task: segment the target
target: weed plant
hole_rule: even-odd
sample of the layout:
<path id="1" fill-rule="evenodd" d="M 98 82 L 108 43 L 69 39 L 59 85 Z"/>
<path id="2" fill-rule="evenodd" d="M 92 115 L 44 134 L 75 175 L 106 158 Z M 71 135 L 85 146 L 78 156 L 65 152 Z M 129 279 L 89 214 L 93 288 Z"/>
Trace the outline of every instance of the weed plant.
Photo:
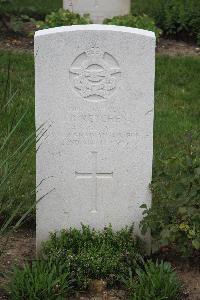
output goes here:
<path id="1" fill-rule="evenodd" d="M 46 16 L 44 21 L 40 21 L 36 22 L 36 25 L 38 29 L 44 29 L 62 26 L 75 25 L 77 25 L 84 24 L 84 25 L 92 23 L 89 17 L 89 15 L 87 16 L 83 16 L 83 17 L 76 13 L 70 12 L 69 10 L 59 9 L 59 10 L 50 14 Z"/>
<path id="2" fill-rule="evenodd" d="M 130 291 L 132 295 L 130 300 L 162 300 L 166 299 L 175 300 L 181 299 L 180 295 L 182 286 L 176 274 L 169 263 L 165 262 L 158 263 L 158 262 L 155 263 L 151 261 L 147 261 L 144 265 L 143 269 L 137 269 L 137 277 L 131 277 L 128 286 Z"/>
<path id="3" fill-rule="evenodd" d="M 104 20 L 104 24 L 113 25 L 124 26 L 142 29 L 151 31 L 155 32 L 156 37 L 159 38 L 162 32 L 155 24 L 155 23 L 154 19 L 146 15 L 136 16 L 129 14 L 131 15 L 119 16 L 114 17 L 111 19 L 106 19 Z"/>
<path id="4" fill-rule="evenodd" d="M 162 168 L 156 172 L 156 176 L 153 181 L 151 187 L 153 194 L 154 202 L 152 208 L 147 209 L 146 205 L 143 205 L 144 211 L 144 218 L 141 224 L 144 233 L 145 232 L 150 229 L 154 238 L 156 248 L 167 245 L 173 248 L 183 256 L 193 256 L 195 252 L 200 250 L 200 168 L 200 148 L 198 144 L 198 135 L 194 141 L 188 136 L 188 144 L 182 155 L 172 157 L 162 162 Z"/>
<path id="5" fill-rule="evenodd" d="M 169 37 L 186 39 L 190 40 L 194 40 L 200 45 L 200 0 L 167 0 L 169 1 L 161 0 L 133 0 L 132 3 L 132 13 L 137 15 L 146 14 L 154 18 L 157 26 L 162 29 L 165 34 Z"/>
<path id="6" fill-rule="evenodd" d="M 132 228 L 126 228 L 118 232 L 114 232 L 111 227 L 106 228 L 102 231 L 93 230 L 86 226 L 82 226 L 82 230 L 74 229 L 64 230 L 60 232 L 51 234 L 49 241 L 45 242 L 42 247 L 39 260 L 33 262 L 31 265 L 27 264 L 22 268 L 18 267 L 14 267 L 12 271 L 7 274 L 8 281 L 7 290 L 10 294 L 12 300 L 31 299 L 65 299 L 72 291 L 79 290 L 83 290 L 87 289 L 89 282 L 94 279 L 102 279 L 106 280 L 109 286 L 114 286 L 118 284 L 123 284 L 123 279 L 131 269 L 132 274 L 136 274 L 136 270 L 143 264 L 143 259 L 139 247 L 139 241 L 133 237 Z"/>
<path id="7" fill-rule="evenodd" d="M 178 300 L 181 290 L 181 285 L 174 271 L 167 262 L 155 263 L 148 261 L 145 263 L 139 250 L 138 243 L 133 237 L 132 228 L 127 228 L 114 233 L 111 227 L 106 228 L 102 231 L 93 230 L 86 226 L 82 226 L 82 230 L 74 229 L 64 230 L 60 232 L 51 234 L 50 240 L 44 243 L 40 255 L 40 259 L 32 263 L 31 265 L 27 264 L 22 268 L 16 267 L 7 275 L 8 279 L 8 284 L 7 289 L 13 300 L 28 299 L 26 300 L 39 299 L 65 299 L 73 292 L 87 289 L 89 282 L 94 279 L 101 279 L 106 280 L 109 286 L 118 286 L 128 289 L 132 300 L 161 300 L 165 299 Z"/>
<path id="8" fill-rule="evenodd" d="M 57 265 L 50 260 L 36 260 L 38 261 L 33 261 L 31 265 L 26 263 L 22 269 L 18 267 L 14 267 L 11 272 L 9 276 L 9 284 L 7 290 L 10 296 L 10 300 L 20 300 L 24 299 L 29 300 L 42 300 L 40 299 L 49 300 L 62 300 L 66 299 L 65 296 L 71 294 L 72 284 L 70 270 L 67 266 Z"/>
<path id="9" fill-rule="evenodd" d="M 106 228 L 102 231 L 95 231 L 86 226 L 82 226 L 82 230 L 75 229 L 65 230 L 58 234 L 54 233 L 50 235 L 50 240 L 43 245 L 43 257 L 49 257 L 56 262 L 58 261 L 62 265 L 70 266 L 70 271 L 76 279 L 76 288 L 80 289 L 87 288 L 88 284 L 91 279 L 105 279 L 110 287 L 118 283 L 120 283 L 122 278 L 127 274 L 130 267 L 134 274 L 136 268 L 143 260 L 139 250 L 139 243 L 133 236 L 132 229 L 128 228 L 122 230 L 118 232 L 114 232 L 111 227 Z"/>

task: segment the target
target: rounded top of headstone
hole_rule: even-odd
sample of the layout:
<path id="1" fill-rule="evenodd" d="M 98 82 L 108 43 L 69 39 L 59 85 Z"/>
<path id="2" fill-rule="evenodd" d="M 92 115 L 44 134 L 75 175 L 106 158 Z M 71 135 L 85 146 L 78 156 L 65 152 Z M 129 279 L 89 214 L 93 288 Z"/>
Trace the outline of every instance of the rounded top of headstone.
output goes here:
<path id="1" fill-rule="evenodd" d="M 152 38 L 155 38 L 155 34 L 154 32 L 136 28 L 122 26 L 110 25 L 90 24 L 88 25 L 80 25 L 64 26 L 46 29 L 40 30 L 35 32 L 35 37 L 41 36 L 54 34 L 68 32 L 87 31 L 108 31 L 129 33 L 133 34 L 140 35 Z"/>

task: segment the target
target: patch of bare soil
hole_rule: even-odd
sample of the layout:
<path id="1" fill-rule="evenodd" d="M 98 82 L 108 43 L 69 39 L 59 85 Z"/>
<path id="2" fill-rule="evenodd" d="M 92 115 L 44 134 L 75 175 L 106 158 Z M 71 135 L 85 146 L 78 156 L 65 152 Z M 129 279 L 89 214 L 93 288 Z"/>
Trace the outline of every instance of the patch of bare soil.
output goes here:
<path id="1" fill-rule="evenodd" d="M 4 254 L 1 260 L 0 271 L 3 273 L 9 270 L 13 264 L 18 264 L 23 265 L 24 261 L 31 260 L 35 258 L 35 232 L 31 229 L 22 229 L 18 231 L 13 233 L 10 237 L 5 248 Z M 175 266 L 176 270 L 182 281 L 184 285 L 185 295 L 184 299 L 191 300 L 200 300 L 200 266 L 198 265 L 193 266 L 187 262 L 182 262 L 173 260 L 171 265 Z M 102 289 L 102 291 L 98 293 L 91 292 L 85 293 L 79 292 L 76 295 L 67 300 L 127 300 L 128 298 L 125 292 L 121 290 L 110 290 Z M 0 300 L 7 300 L 6 294 L 4 293 L 2 285 L 5 283 L 5 279 L 2 277 L 0 277 Z M 2 249 L 3 242 L 4 241 L 0 241 L 0 246 Z"/>
<path id="2" fill-rule="evenodd" d="M 12 34 L 5 31 L 0 32 L 0 49 L 7 50 L 17 51 L 22 52 L 33 52 L 34 45 L 34 41 L 33 36 L 34 38 L 34 33 L 36 30 L 36 28 L 34 24 L 30 22 L 25 22 L 22 29 L 22 33 L 20 34 Z"/>
<path id="3" fill-rule="evenodd" d="M 23 31 L 23 35 L 8 35 L 5 31 L 4 34 L 0 34 L 0 49 L 16 51 L 25 52 L 33 52 L 33 48 L 34 44 L 33 39 L 34 32 L 36 31 L 36 28 L 34 24 L 30 22 L 25 22 L 27 23 L 24 23 Z M 160 38 L 157 45 L 156 51 L 160 54 L 175 56 L 175 55 L 196 56 L 200 56 L 200 47 L 194 44 L 190 44 L 182 41 L 171 40 L 162 38 Z"/>
<path id="4" fill-rule="evenodd" d="M 128 299 L 125 292 L 121 290 L 106 290 L 108 291 L 104 291 L 101 293 L 77 293 L 77 295 L 68 299 L 69 300 L 124 300 Z"/>
<path id="5" fill-rule="evenodd" d="M 0 33 L 0 50 L 8 50 L 12 51 L 32 53 L 33 51 L 33 47 L 34 43 L 33 41 L 33 37 L 21 36 L 17 36 L 11 35 L 7 36 L 2 34 L 2 36 Z"/>
<path id="6" fill-rule="evenodd" d="M 157 53 L 174 56 L 176 55 L 195 56 L 196 56 L 200 55 L 200 47 L 196 47 L 198 46 L 194 44 L 190 44 L 182 41 L 171 40 L 160 38 L 157 47 Z"/>
<path id="7" fill-rule="evenodd" d="M 183 283 L 185 287 L 185 294 L 189 297 L 185 299 L 197 300 L 200 300 L 200 272 L 197 270 L 185 270 L 183 271 L 177 270 L 177 272 Z"/>
<path id="8" fill-rule="evenodd" d="M 4 253 L 2 257 L 0 257 L 0 272 L 1 273 L 3 274 L 11 269 L 12 265 L 16 264 L 19 265 L 23 265 L 24 262 L 28 260 L 32 260 L 35 256 L 35 233 L 33 230 L 27 229 L 21 229 L 9 236 L 8 239 L 0 239 L 0 248 L 3 253 Z M 0 273 L 0 299 L 2 300 L 4 299 L 8 299 L 5 294 L 3 290 L 3 284 L 5 283 L 5 279 Z"/>

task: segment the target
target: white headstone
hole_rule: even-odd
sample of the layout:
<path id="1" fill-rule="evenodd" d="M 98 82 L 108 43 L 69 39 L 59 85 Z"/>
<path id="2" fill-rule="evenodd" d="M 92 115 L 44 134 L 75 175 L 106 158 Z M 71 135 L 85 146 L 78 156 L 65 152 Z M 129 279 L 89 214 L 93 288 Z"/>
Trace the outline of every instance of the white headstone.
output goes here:
<path id="1" fill-rule="evenodd" d="M 149 188 L 152 172 L 153 136 L 154 93 L 155 36 L 152 32 L 124 27 L 100 25 L 86 25 L 55 28 L 36 32 L 35 39 L 36 103 L 36 128 L 44 124 L 44 129 L 48 128 L 42 139 L 37 156 L 37 171 L 38 199 L 49 192 L 37 205 L 37 244 L 48 238 L 49 232 L 71 227 L 81 228 L 81 222 L 97 229 L 102 229 L 107 225 L 112 224 L 114 230 L 118 230 L 127 225 L 135 224 L 135 232 L 139 234 L 139 224 L 142 218 L 142 210 L 140 206 L 144 203 L 151 206 L 151 194 Z"/>
<path id="2" fill-rule="evenodd" d="M 74 12 L 78 13 L 82 15 L 86 14 L 90 14 L 90 16 L 91 20 L 95 23 L 102 23 L 104 19 L 109 18 L 116 16 L 129 14 L 130 13 L 131 5 L 131 0 L 63 0 L 63 5 L 64 9 L 67 9 Z"/>

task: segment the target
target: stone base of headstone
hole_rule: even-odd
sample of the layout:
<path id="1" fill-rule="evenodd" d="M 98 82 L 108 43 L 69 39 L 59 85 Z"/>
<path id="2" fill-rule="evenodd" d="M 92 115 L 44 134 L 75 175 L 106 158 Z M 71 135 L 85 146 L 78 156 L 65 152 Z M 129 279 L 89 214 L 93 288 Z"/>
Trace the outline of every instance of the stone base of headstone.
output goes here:
<path id="1" fill-rule="evenodd" d="M 87 14 L 89 14 L 91 19 L 94 23 L 100 24 L 104 22 L 102 21 L 107 18 L 111 18 L 115 16 L 124 15 L 128 14 L 130 12 L 131 2 L 130 0 L 63 0 L 63 5 L 64 9 L 67 9 L 74 12 L 78 13 L 82 15 Z"/>

